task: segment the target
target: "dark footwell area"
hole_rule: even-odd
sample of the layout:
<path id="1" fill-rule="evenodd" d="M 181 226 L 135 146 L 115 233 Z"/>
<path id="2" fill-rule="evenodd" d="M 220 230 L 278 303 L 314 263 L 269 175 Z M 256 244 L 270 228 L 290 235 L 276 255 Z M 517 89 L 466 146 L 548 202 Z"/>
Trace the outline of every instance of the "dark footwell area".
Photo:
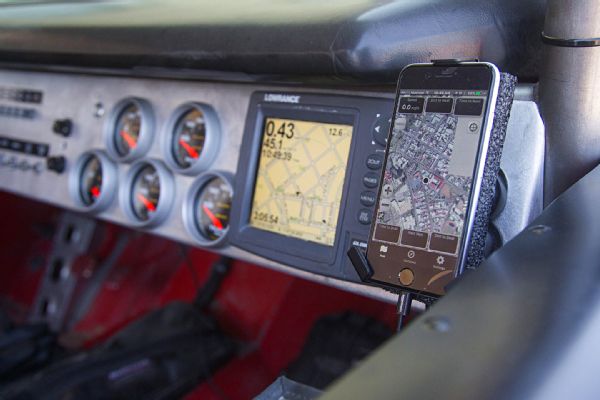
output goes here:
<path id="1" fill-rule="evenodd" d="M 57 209 L 4 194 L 0 197 L 4 218 L 0 231 L 0 291 L 1 321 L 0 389 L 12 391 L 23 398 L 130 398 L 143 395 L 147 398 L 246 399 L 256 397 L 281 376 L 319 392 L 389 337 L 395 324 L 395 310 L 393 306 L 240 261 L 223 259 L 217 254 L 192 248 L 158 237 L 125 229 L 108 223 L 97 222 L 88 248 L 70 264 L 68 272 L 73 282 L 69 303 L 62 305 L 60 323 L 50 327 L 43 323 L 45 314 L 58 312 L 51 301 L 40 302 L 39 291 L 44 279 L 61 279 L 67 274 L 51 260 L 62 215 Z M 57 268 L 48 274 L 47 268 Z"/>

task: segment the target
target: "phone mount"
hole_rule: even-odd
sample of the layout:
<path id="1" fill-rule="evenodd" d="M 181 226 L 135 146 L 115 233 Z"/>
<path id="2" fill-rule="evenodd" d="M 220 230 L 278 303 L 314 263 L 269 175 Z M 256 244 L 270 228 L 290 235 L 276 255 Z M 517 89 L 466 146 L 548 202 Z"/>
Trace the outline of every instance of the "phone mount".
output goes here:
<path id="1" fill-rule="evenodd" d="M 485 257 L 485 247 L 486 237 L 488 233 L 490 218 L 493 210 L 495 193 L 504 142 L 517 81 L 516 77 L 506 73 L 501 73 L 499 87 L 492 125 L 492 128 L 477 207 L 470 239 L 467 250 L 467 256 L 465 266 L 465 271 L 477 269 Z M 436 301 L 437 297 L 415 292 L 411 292 L 409 288 L 403 288 L 372 280 L 374 272 L 362 248 L 354 246 L 347 253 L 350 260 L 360 279 L 365 283 L 399 294 L 398 310 L 401 325 L 402 317 L 407 315 L 410 310 L 410 303 L 413 298 L 422 302 L 429 306 Z M 432 64 L 448 66 L 459 65 L 466 62 L 474 62 L 478 60 L 445 59 L 447 60 L 432 60 Z M 457 280 L 453 280 L 450 286 Z"/>
<path id="2" fill-rule="evenodd" d="M 462 63 L 473 62 L 479 62 L 479 59 L 475 58 L 469 59 L 470 58 L 461 59 L 458 58 L 454 59 L 437 59 L 431 60 L 431 64 L 435 65 L 436 66 L 453 66 L 458 65 Z"/>

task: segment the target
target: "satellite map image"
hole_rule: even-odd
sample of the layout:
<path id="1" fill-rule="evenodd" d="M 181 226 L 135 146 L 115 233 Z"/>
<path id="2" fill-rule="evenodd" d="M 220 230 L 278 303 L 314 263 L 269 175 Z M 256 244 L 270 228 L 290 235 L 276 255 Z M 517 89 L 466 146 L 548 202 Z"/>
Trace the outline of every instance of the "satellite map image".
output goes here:
<path id="1" fill-rule="evenodd" d="M 472 177 L 449 174 L 449 165 L 452 154 L 457 127 L 458 117 L 451 114 L 428 113 L 424 114 L 399 114 L 396 118 L 384 177 L 377 222 L 401 227 L 405 229 L 459 236 L 462 230 Z M 478 129 L 475 122 L 471 129 Z"/>

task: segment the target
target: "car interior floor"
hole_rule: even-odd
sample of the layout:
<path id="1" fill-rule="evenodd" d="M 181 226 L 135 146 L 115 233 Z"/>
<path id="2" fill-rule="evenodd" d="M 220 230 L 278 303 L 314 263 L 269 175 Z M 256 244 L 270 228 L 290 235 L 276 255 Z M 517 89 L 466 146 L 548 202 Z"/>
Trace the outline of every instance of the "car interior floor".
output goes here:
<path id="1" fill-rule="evenodd" d="M 395 306 L 244 262 L 234 260 L 207 307 L 208 312 L 217 322 L 222 332 L 235 341 L 235 353 L 228 361 L 186 395 L 188 399 L 226 398 L 233 399 L 251 398 L 261 393 L 298 358 L 316 321 L 324 317 L 350 313 L 378 320 L 392 332 L 396 319 Z M 88 308 L 79 316 L 67 315 L 66 321 L 58 336 L 58 342 L 68 355 L 96 347 L 132 322 L 155 310 L 177 301 L 192 303 L 197 292 L 209 279 L 211 268 L 220 259 L 219 255 L 145 233 L 140 233 L 107 223 L 98 223 L 91 248 L 73 263 L 70 272 L 78 277 L 73 299 L 74 304 L 85 295 L 86 285 L 96 274 L 119 240 L 126 240 L 125 247 L 101 284 Z M 5 219 L 0 226 L 2 249 L 0 253 L 0 306 L 12 325 L 27 324 L 36 296 L 52 246 L 52 239 L 61 211 L 53 207 L 21 199 L 8 194 L 2 194 L 0 201 Z M 335 331 L 328 340 L 335 341 Z"/>

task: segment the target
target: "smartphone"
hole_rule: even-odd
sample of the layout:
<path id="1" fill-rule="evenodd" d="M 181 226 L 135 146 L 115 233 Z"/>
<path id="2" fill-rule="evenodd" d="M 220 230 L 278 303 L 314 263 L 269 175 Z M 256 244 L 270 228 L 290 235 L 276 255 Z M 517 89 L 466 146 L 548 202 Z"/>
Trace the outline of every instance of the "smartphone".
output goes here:
<path id="1" fill-rule="evenodd" d="M 387 286 L 397 287 L 410 292 L 437 297 L 444 295 L 448 284 L 462 273 L 480 191 L 500 79 L 498 69 L 490 63 L 469 62 L 454 64 L 413 64 L 403 69 L 399 78 L 393 119 L 388 137 L 385 160 L 378 194 L 376 212 L 367 247 L 367 259 L 373 271 L 372 280 Z"/>

